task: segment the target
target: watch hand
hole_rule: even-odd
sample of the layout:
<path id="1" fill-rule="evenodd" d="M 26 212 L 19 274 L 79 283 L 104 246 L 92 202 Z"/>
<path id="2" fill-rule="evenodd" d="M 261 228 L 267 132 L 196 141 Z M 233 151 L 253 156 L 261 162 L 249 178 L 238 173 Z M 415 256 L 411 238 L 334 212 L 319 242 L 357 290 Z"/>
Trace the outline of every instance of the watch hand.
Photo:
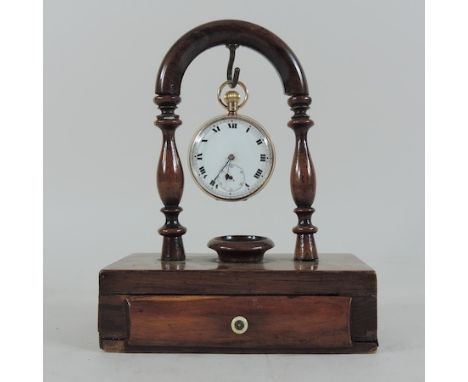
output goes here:
<path id="1" fill-rule="evenodd" d="M 221 169 L 213 180 L 213 181 L 217 181 L 216 180 L 227 165 L 230 163 L 231 159 L 228 159 L 228 161 L 226 163 Z"/>
<path id="2" fill-rule="evenodd" d="M 226 165 L 227 167 L 231 161 L 235 159 L 235 158 L 234 154 L 229 154 L 228 156 L 228 160 L 224 166 L 221 169 L 216 176 L 212 181 L 213 182 L 217 181 L 216 180 L 224 169 L 225 169 Z"/>

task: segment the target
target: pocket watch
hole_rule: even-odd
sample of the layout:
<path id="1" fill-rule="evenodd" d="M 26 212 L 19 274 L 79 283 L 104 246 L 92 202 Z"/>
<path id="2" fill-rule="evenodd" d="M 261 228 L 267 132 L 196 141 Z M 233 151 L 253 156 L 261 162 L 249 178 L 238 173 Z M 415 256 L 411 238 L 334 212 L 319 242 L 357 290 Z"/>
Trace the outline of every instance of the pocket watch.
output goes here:
<path id="1" fill-rule="evenodd" d="M 258 122 L 251 118 L 237 113 L 238 109 L 245 105 L 248 98 L 248 90 L 242 82 L 238 81 L 237 85 L 243 90 L 243 101 L 238 91 L 231 89 L 223 94 L 224 88 L 232 83 L 229 79 L 221 85 L 218 91 L 218 100 L 227 110 L 227 114 L 212 119 L 203 124 L 194 137 L 189 152 L 190 169 L 195 182 L 209 195 L 220 200 L 230 201 L 245 200 L 261 190 L 267 183 L 273 172 L 275 160 L 275 150 L 271 139 L 267 132 Z"/>

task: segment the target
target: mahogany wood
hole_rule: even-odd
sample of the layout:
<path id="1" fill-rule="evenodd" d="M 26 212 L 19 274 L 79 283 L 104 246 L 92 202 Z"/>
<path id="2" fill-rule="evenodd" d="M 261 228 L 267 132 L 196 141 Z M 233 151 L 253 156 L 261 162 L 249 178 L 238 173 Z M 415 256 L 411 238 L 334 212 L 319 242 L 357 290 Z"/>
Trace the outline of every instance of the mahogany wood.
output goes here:
<path id="1" fill-rule="evenodd" d="M 284 296 L 132 296 L 127 299 L 129 314 L 129 325 L 128 344 L 137 346 L 218 347 L 264 348 L 345 347 L 352 346 L 349 327 L 351 297 L 308 296 L 294 297 Z M 244 334 L 235 334 L 231 328 L 231 320 L 237 316 L 245 317 L 249 326 Z M 304 321 L 303 325 L 296 324 Z"/>
<path id="2" fill-rule="evenodd" d="M 164 206 L 165 224 L 158 232 L 164 237 L 159 261 L 154 260 L 157 254 L 137 254 L 129 256 L 101 270 L 99 277 L 98 331 L 101 349 L 114 352 L 199 352 L 252 353 L 351 353 L 374 352 L 377 347 L 377 282 L 374 270 L 352 255 L 325 255 L 319 264 L 314 238 L 317 229 L 311 222 L 316 185 L 314 169 L 307 142 L 307 133 L 313 123 L 306 113 L 311 103 L 304 73 L 294 53 L 281 39 L 258 25 L 236 20 L 224 20 L 203 25 L 182 36 L 166 54 L 158 73 L 155 101 L 161 112 L 154 123 L 162 130 L 163 141 L 157 169 L 157 188 Z M 175 111 L 178 104 L 182 79 L 189 64 L 206 49 L 220 44 L 237 44 L 249 47 L 264 55 L 275 67 L 283 82 L 285 93 L 290 96 L 288 103 L 294 113 L 288 125 L 295 132 L 295 147 L 290 178 L 291 190 L 299 223 L 292 230 L 297 235 L 294 259 L 270 255 L 261 263 L 219 263 L 214 256 L 198 255 L 186 260 L 182 239 L 186 229 L 179 223 L 180 205 L 184 183 L 183 171 L 175 140 L 175 131 L 181 122 Z M 230 328 L 230 320 L 237 315 L 247 316 L 250 328 L 242 335 L 234 334 Z"/>
<path id="3" fill-rule="evenodd" d="M 102 270 L 99 278 L 101 294 L 227 294 L 231 295 L 242 294 L 281 294 L 302 295 L 317 294 L 340 295 L 343 289 L 355 296 L 366 296 L 376 291 L 376 277 L 374 271 L 352 255 L 340 254 L 328 254 L 317 264 L 284 259 L 284 255 L 270 255 L 261 263 L 221 263 L 216 260 L 216 254 L 206 255 L 192 255 L 194 259 L 188 259 L 184 262 L 167 262 L 154 260 L 157 254 L 146 253 L 130 255 Z"/>
<path id="4" fill-rule="evenodd" d="M 252 235 L 229 235 L 227 236 L 215 237 L 208 242 L 208 247 L 214 250 L 218 253 L 218 257 L 221 262 L 232 263 L 257 263 L 261 262 L 266 251 L 274 247 L 274 242 L 270 239 L 265 237 Z"/>
<path id="5" fill-rule="evenodd" d="M 318 230 L 311 224 L 312 206 L 315 193 L 315 175 L 312 162 L 307 145 L 307 131 L 313 124 L 306 113 L 311 101 L 309 96 L 306 78 L 299 61 L 290 48 L 275 34 L 255 24 L 238 20 L 221 20 L 202 25 L 186 33 L 168 51 L 161 64 L 157 79 L 155 100 L 161 110 L 161 115 L 157 118 L 156 125 L 160 127 L 163 133 L 163 145 L 159 162 L 157 175 L 158 189 L 164 206 L 162 210 L 166 218 L 166 223 L 159 231 L 163 237 L 162 259 L 178 261 L 184 258 L 182 236 L 186 230 L 178 223 L 178 215 L 182 209 L 179 205 L 183 190 L 183 171 L 177 151 L 174 134 L 175 130 L 181 123 L 174 111 L 178 102 L 183 76 L 188 66 L 199 54 L 212 47 L 224 44 L 234 44 L 246 46 L 255 50 L 265 56 L 277 70 L 282 80 L 285 93 L 291 96 L 289 103 L 294 113 L 288 125 L 295 131 L 296 144 L 291 173 L 291 191 L 297 207 L 294 212 L 298 215 L 298 225 L 292 230 L 297 236 L 294 256 L 295 260 L 317 260 L 318 256 L 313 234 Z"/>
<path id="6" fill-rule="evenodd" d="M 143 352 L 235 352 L 297 353 L 349 353 L 374 351 L 377 346 L 377 285 L 375 271 L 351 254 L 325 254 L 319 263 L 296 261 L 285 255 L 270 255 L 261 263 L 219 263 L 214 255 L 193 255 L 185 261 L 155 261 L 156 253 L 147 253 L 128 256 L 100 271 L 99 319 L 98 324 L 101 347 L 108 351 Z M 233 313 L 230 301 L 241 309 L 250 307 L 256 317 L 261 317 L 262 307 L 269 306 L 268 315 L 273 322 L 277 316 L 282 317 L 283 325 L 290 325 L 291 337 L 312 329 L 311 315 L 322 310 L 311 308 L 310 297 L 345 297 L 350 299 L 350 308 L 347 317 L 351 342 L 350 346 L 334 346 L 330 348 L 317 343 L 301 346 L 281 344 L 266 343 L 261 333 L 254 334 L 259 342 L 254 346 L 254 341 L 249 345 L 222 344 L 223 339 L 215 338 L 224 312 Z M 182 344 L 186 334 L 169 343 L 168 333 L 161 334 L 168 342 L 156 344 L 157 339 L 152 337 L 150 344 L 138 345 L 130 340 L 131 317 L 128 302 L 147 298 L 151 301 L 161 301 L 164 296 L 170 299 L 180 296 L 180 308 L 158 305 L 158 309 L 166 318 L 165 324 L 174 315 L 172 324 L 189 325 L 190 320 L 203 319 L 193 314 L 196 305 L 202 318 L 208 315 L 204 310 L 215 311 L 215 302 L 220 316 L 214 312 L 211 323 L 215 325 L 207 335 L 205 346 Z M 138 318 L 140 330 L 150 330 L 153 321 L 146 314 Z M 342 312 L 326 310 L 327 320 L 342 320 Z M 209 299 L 209 306 L 196 303 L 196 297 L 216 297 L 220 299 Z M 321 337 L 322 330 L 326 332 L 329 328 L 318 326 L 314 337 Z M 248 299 L 239 304 L 234 303 L 239 296 Z"/>
<path id="7" fill-rule="evenodd" d="M 321 347 L 312 348 L 312 347 L 306 349 L 302 348 L 249 348 L 227 347 L 181 347 L 167 346 L 163 347 L 145 346 L 134 346 L 130 345 L 123 340 L 114 340 L 100 339 L 100 345 L 101 349 L 107 352 L 146 353 L 222 353 L 245 354 L 257 353 L 268 354 L 307 354 L 311 353 L 318 354 L 364 354 L 375 353 L 378 347 L 377 342 L 353 342 L 351 346 L 338 348 L 334 347 L 327 348 Z"/>
<path id="8" fill-rule="evenodd" d="M 299 61 L 291 49 L 277 36 L 263 27 L 249 22 L 238 20 L 219 20 L 201 25 L 184 34 L 169 50 L 161 63 L 156 82 L 155 94 L 180 95 L 182 80 L 186 70 L 192 61 L 200 54 L 212 47 L 228 44 L 235 44 L 248 47 L 258 52 L 268 59 L 276 69 L 282 80 L 286 95 L 308 95 L 308 88 L 306 78 Z"/>
<path id="9" fill-rule="evenodd" d="M 294 114 L 288 124 L 294 131 L 296 140 L 290 178 L 292 195 L 297 207 L 294 211 L 298 217 L 298 225 L 292 229 L 297 236 L 294 256 L 295 260 L 312 261 L 319 260 L 314 238 L 317 228 L 311 224 L 311 216 L 314 211 L 312 206 L 315 196 L 316 186 L 315 171 L 309 151 L 307 141 L 307 133 L 310 127 L 313 126 L 313 121 L 308 118 L 307 111 L 311 102 L 311 98 L 307 96 L 292 96 L 288 101 Z"/>
<path id="10" fill-rule="evenodd" d="M 161 260 L 169 260 L 178 261 L 186 259 L 182 239 L 182 235 L 186 232 L 186 228 L 180 225 L 178 220 L 178 216 L 182 209 L 179 205 L 182 195 L 184 183 L 183 171 L 175 140 L 175 129 L 182 124 L 179 118 L 174 112 L 178 103 L 180 102 L 180 97 L 176 96 L 165 95 L 163 96 L 156 96 L 154 100 L 161 110 L 161 114 L 154 123 L 161 129 L 163 136 L 163 141 L 157 171 L 157 185 L 160 197 L 163 202 L 164 206 L 161 210 L 165 215 L 166 219 L 165 225 L 158 231 L 163 237 L 163 242 L 161 256 Z"/>

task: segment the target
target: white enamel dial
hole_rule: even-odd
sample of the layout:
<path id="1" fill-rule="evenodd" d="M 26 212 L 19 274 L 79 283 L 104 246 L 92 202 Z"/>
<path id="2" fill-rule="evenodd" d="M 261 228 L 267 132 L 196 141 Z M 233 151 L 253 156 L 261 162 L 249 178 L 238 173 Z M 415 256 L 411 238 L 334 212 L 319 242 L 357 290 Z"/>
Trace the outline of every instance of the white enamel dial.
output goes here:
<path id="1" fill-rule="evenodd" d="M 194 178 L 201 188 L 215 198 L 225 200 L 239 200 L 246 199 L 261 189 L 268 181 L 272 173 L 274 165 L 274 147 L 267 133 L 256 121 L 241 115 L 227 115 L 215 119 L 208 122 L 199 130 L 194 139 L 189 154 L 191 171 Z"/>

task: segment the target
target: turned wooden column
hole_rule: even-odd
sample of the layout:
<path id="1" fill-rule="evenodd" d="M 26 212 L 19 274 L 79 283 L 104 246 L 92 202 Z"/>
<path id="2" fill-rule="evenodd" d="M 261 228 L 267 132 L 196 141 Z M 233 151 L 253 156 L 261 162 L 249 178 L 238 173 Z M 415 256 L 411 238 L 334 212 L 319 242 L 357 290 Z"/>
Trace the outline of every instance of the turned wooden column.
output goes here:
<path id="1" fill-rule="evenodd" d="M 318 260 L 318 256 L 313 233 L 317 232 L 317 228 L 311 224 L 311 216 L 314 211 L 312 206 L 315 196 L 316 184 L 315 173 L 312 160 L 309 152 L 307 140 L 307 135 L 309 128 L 314 124 L 307 114 L 307 111 L 312 99 L 308 96 L 302 95 L 290 97 L 288 103 L 294 113 L 288 124 L 294 131 L 296 140 L 290 178 L 291 188 L 293 199 L 297 206 L 294 211 L 298 217 L 298 225 L 293 228 L 293 232 L 297 235 L 294 257 L 295 260 L 310 261 Z"/>
<path id="2" fill-rule="evenodd" d="M 183 244 L 182 235 L 186 233 L 186 228 L 180 225 L 178 216 L 182 209 L 179 205 L 182 196 L 184 184 L 184 178 L 182 166 L 178 153 L 175 140 L 175 129 L 183 123 L 175 113 L 175 109 L 180 101 L 180 96 L 163 95 L 165 96 L 157 96 L 153 99 L 159 107 L 161 114 L 156 118 L 155 125 L 161 129 L 163 141 L 157 169 L 157 185 L 158 191 L 164 206 L 161 210 L 164 214 L 166 219 L 164 226 L 159 229 L 159 233 L 163 236 L 163 240 L 161 256 L 161 260 L 168 261 L 181 261 L 185 259 L 185 254 Z"/>

